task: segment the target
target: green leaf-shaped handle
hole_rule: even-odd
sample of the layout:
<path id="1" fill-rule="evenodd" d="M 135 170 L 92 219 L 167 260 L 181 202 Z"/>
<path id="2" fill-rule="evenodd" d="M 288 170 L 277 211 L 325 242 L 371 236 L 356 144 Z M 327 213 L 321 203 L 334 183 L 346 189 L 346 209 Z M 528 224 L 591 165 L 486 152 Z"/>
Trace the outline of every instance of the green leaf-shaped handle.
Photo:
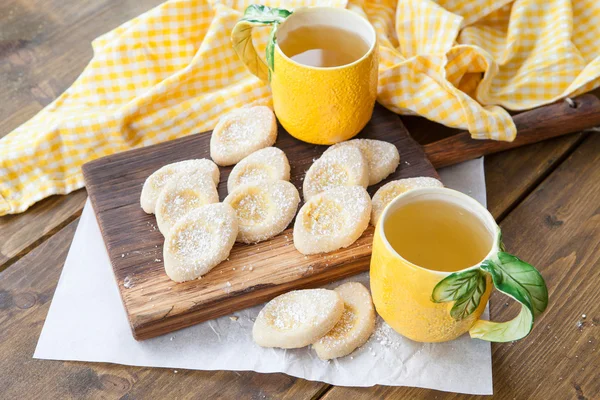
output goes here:
<path id="1" fill-rule="evenodd" d="M 471 337 L 496 342 L 504 342 L 518 340 L 528 335 L 532 330 L 534 319 L 546 309 L 548 302 L 548 292 L 543 277 L 533 266 L 506 252 L 501 251 L 496 254 L 496 260 L 486 260 L 481 265 L 481 269 L 491 274 L 494 285 L 496 289 L 518 301 L 522 306 L 521 312 L 512 320 L 500 323 L 490 321 L 478 320 L 469 331 Z"/>
<path id="2" fill-rule="evenodd" d="M 535 318 L 539 315 L 546 309 L 548 301 L 548 292 L 543 278 L 539 272 L 533 266 L 506 252 L 501 251 L 497 253 L 498 260 L 495 262 L 487 260 L 482 263 L 481 269 L 490 273 L 494 282 L 495 287 L 502 292 L 512 296 L 522 303 L 529 304 Z"/>
<path id="3" fill-rule="evenodd" d="M 490 274 L 496 289 L 522 304 L 522 309 L 518 316 L 509 322 L 496 322 L 481 320 L 476 321 L 469 332 L 471 337 L 496 342 L 504 342 L 518 340 L 528 335 L 533 327 L 534 319 L 546 309 L 548 301 L 548 292 L 543 277 L 533 266 L 504 251 L 504 247 L 501 240 L 501 232 L 498 236 L 498 247 L 500 251 L 491 258 L 481 263 L 480 268 L 451 274 L 437 284 L 432 293 L 432 300 L 437 303 L 455 301 L 450 313 L 455 320 L 461 320 L 474 312 L 480 304 L 481 298 L 486 289 L 486 281 L 485 274 Z"/>
<path id="4" fill-rule="evenodd" d="M 237 22 L 231 34 L 231 38 L 234 50 L 249 70 L 249 71 L 262 80 L 266 81 L 270 79 L 270 75 L 274 68 L 274 52 L 276 40 L 276 32 L 278 24 L 287 18 L 292 12 L 284 9 L 272 8 L 262 5 L 251 5 L 245 10 L 243 18 Z M 260 58 L 252 42 L 252 29 L 257 26 L 264 26 L 269 25 L 273 26 L 266 49 L 266 56 L 267 64 Z"/>

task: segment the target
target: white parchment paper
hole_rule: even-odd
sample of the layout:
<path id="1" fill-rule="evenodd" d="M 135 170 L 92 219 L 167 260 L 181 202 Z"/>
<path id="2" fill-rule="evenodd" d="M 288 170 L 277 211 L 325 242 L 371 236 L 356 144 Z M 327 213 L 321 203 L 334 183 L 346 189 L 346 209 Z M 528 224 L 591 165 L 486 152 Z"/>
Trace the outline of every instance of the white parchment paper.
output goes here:
<path id="1" fill-rule="evenodd" d="M 264 373 L 281 372 L 297 377 L 336 385 L 353 386 L 391 385 L 420 387 L 471 394 L 492 394 L 491 348 L 488 342 L 470 339 L 467 334 L 452 342 L 428 344 L 414 342 L 397 334 L 378 317 L 376 332 L 367 343 L 350 356 L 328 362 L 319 360 L 313 351 L 307 348 L 293 350 L 265 349 L 254 344 L 251 338 L 251 330 L 254 319 L 263 306 L 257 306 L 160 337 L 140 342 L 133 339 L 96 219 L 89 200 L 84 209 L 33 357 L 43 359 L 107 362 L 129 365 L 204 370 L 250 370 Z M 478 159 L 439 171 L 446 186 L 465 192 L 485 204 L 485 184 L 483 170 L 483 159 Z M 369 281 L 368 272 L 346 280 L 360 281 L 368 286 Z M 341 283 L 337 282 L 329 286 L 334 287 Z"/>

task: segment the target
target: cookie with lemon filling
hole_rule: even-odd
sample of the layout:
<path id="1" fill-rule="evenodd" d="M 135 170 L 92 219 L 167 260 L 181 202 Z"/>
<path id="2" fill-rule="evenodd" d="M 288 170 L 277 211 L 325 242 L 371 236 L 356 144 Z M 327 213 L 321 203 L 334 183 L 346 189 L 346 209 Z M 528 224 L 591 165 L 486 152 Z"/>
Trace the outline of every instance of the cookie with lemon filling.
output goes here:
<path id="1" fill-rule="evenodd" d="M 397 148 L 394 144 L 384 141 L 369 139 L 354 139 L 342 142 L 329 147 L 324 154 L 326 154 L 341 147 L 352 146 L 359 149 L 367 161 L 369 169 L 369 186 L 374 185 L 380 182 L 396 170 L 400 161 L 400 156 Z"/>
<path id="2" fill-rule="evenodd" d="M 305 290 L 297 290 L 286 293 L 275 298 L 266 304 L 257 317 L 253 327 L 253 340 L 262 347 L 299 348 L 311 344 L 331 330 L 340 319 L 344 310 L 343 300 L 337 292 L 325 289 L 309 289 Z"/>
<path id="3" fill-rule="evenodd" d="M 230 205 L 235 211 L 238 219 L 239 227 L 237 241 L 250 244 L 266 240 L 282 232 L 290 223 L 294 217 L 300 200 L 298 192 L 294 185 L 286 181 L 281 180 L 272 182 L 262 182 L 255 184 L 249 184 L 240 186 L 234 190 L 225 198 L 224 202 Z"/>
<path id="4" fill-rule="evenodd" d="M 316 352 L 319 358 L 324 360 L 346 356 L 362 345 L 369 339 L 375 328 L 375 322 L 376 316 L 370 293 L 364 285 L 356 282 L 350 282 L 341 285 L 334 289 L 340 295 L 344 302 L 344 311 L 338 323 L 325 335 L 313 344 L 313 348 Z"/>
<path id="5" fill-rule="evenodd" d="M 210 141 L 210 154 L 212 159 L 220 166 L 226 166 L 236 164 L 245 157 L 260 149 L 271 146 L 275 143 L 277 136 L 277 125 L 274 113 L 271 109 L 265 106 L 254 106 L 256 107 L 242 108 L 232 111 L 221 118 L 213 130 Z"/>
<path id="6" fill-rule="evenodd" d="M 165 240 L 163 250 L 163 257 L 165 270 L 169 278 L 177 282 L 182 282 L 196 279 L 207 273 L 222 261 L 228 258 L 237 236 L 237 221 L 234 210 L 228 204 L 216 203 L 203 206 L 191 211 L 176 223 L 170 231 Z"/>
<path id="7" fill-rule="evenodd" d="M 290 180 L 290 167 L 289 162 L 284 152 L 278 148 L 274 147 L 267 147 L 251 154 L 240 161 L 232 170 L 228 178 L 227 184 L 228 192 L 232 192 L 237 187 L 246 184 L 252 184 L 267 181 Z"/>
<path id="8" fill-rule="evenodd" d="M 188 174 L 184 172 L 177 175 L 163 188 L 158 198 L 156 205 L 156 218 L 158 227 L 161 233 L 166 236 L 173 225 L 181 218 L 191 211 L 204 205 L 219 202 L 218 192 L 212 180 L 203 173 Z"/>
<path id="9" fill-rule="evenodd" d="M 360 186 L 343 186 L 331 189 L 312 197 L 303 205 L 298 214 L 295 221 L 293 233 L 294 244 L 297 250 L 304 254 L 325 253 L 349 246 L 357 240 L 368 226 L 371 209 L 371 200 L 365 189 Z"/>
<path id="10" fill-rule="evenodd" d="M 150 175 L 144 183 L 140 198 L 141 207 L 147 213 L 155 213 L 156 204 L 159 194 L 166 185 L 172 178 L 180 173 L 185 173 L 190 174 L 198 172 L 204 173 L 212 178 L 215 186 L 219 184 L 220 173 L 216 164 L 210 160 L 206 159 L 192 159 L 165 165 Z"/>
<path id="11" fill-rule="evenodd" d="M 358 185 L 366 188 L 369 182 L 369 171 L 367 161 L 358 148 L 351 146 L 344 146 L 325 153 L 316 161 L 311 166 L 307 172 L 303 184 L 303 195 L 305 201 L 318 194 L 327 190 L 337 187 Z"/>

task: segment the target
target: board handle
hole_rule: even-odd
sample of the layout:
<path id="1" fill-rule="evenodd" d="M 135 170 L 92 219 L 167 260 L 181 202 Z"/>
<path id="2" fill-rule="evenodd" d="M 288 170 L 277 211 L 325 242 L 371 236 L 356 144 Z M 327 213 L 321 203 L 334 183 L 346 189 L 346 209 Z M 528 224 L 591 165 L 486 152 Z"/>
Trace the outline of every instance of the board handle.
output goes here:
<path id="1" fill-rule="evenodd" d="M 570 98 L 515 115 L 513 119 L 517 129 L 516 139 L 512 142 L 506 142 L 491 140 L 473 140 L 469 132 L 462 132 L 450 137 L 423 146 L 423 150 L 436 169 L 456 164 L 483 156 L 541 141 L 551 138 L 588 129 L 600 125 L 600 99 L 592 94 L 586 94 L 570 99 Z"/>

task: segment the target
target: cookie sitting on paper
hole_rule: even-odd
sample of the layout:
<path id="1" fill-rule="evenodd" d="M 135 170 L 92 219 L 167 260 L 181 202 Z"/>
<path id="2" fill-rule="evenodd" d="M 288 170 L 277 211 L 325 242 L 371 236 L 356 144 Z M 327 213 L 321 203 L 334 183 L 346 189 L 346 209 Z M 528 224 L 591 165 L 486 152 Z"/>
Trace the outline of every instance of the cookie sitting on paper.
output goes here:
<path id="1" fill-rule="evenodd" d="M 326 360 L 345 356 L 351 353 L 357 348 L 361 346 L 369 339 L 375 328 L 376 315 L 369 290 L 363 285 L 356 282 L 351 282 L 341 285 L 334 289 L 342 298 L 344 302 L 344 311 L 338 323 L 325 335 L 313 344 L 313 348 L 316 352 L 319 358 Z"/>
<path id="2" fill-rule="evenodd" d="M 305 290 L 296 290 L 278 296 L 265 305 L 257 317 L 252 330 L 254 342 L 263 347 L 298 348 L 307 346 L 320 338 L 332 329 L 342 316 L 344 309 L 344 303 L 341 297 L 337 292 L 325 289 L 309 289 Z"/>

